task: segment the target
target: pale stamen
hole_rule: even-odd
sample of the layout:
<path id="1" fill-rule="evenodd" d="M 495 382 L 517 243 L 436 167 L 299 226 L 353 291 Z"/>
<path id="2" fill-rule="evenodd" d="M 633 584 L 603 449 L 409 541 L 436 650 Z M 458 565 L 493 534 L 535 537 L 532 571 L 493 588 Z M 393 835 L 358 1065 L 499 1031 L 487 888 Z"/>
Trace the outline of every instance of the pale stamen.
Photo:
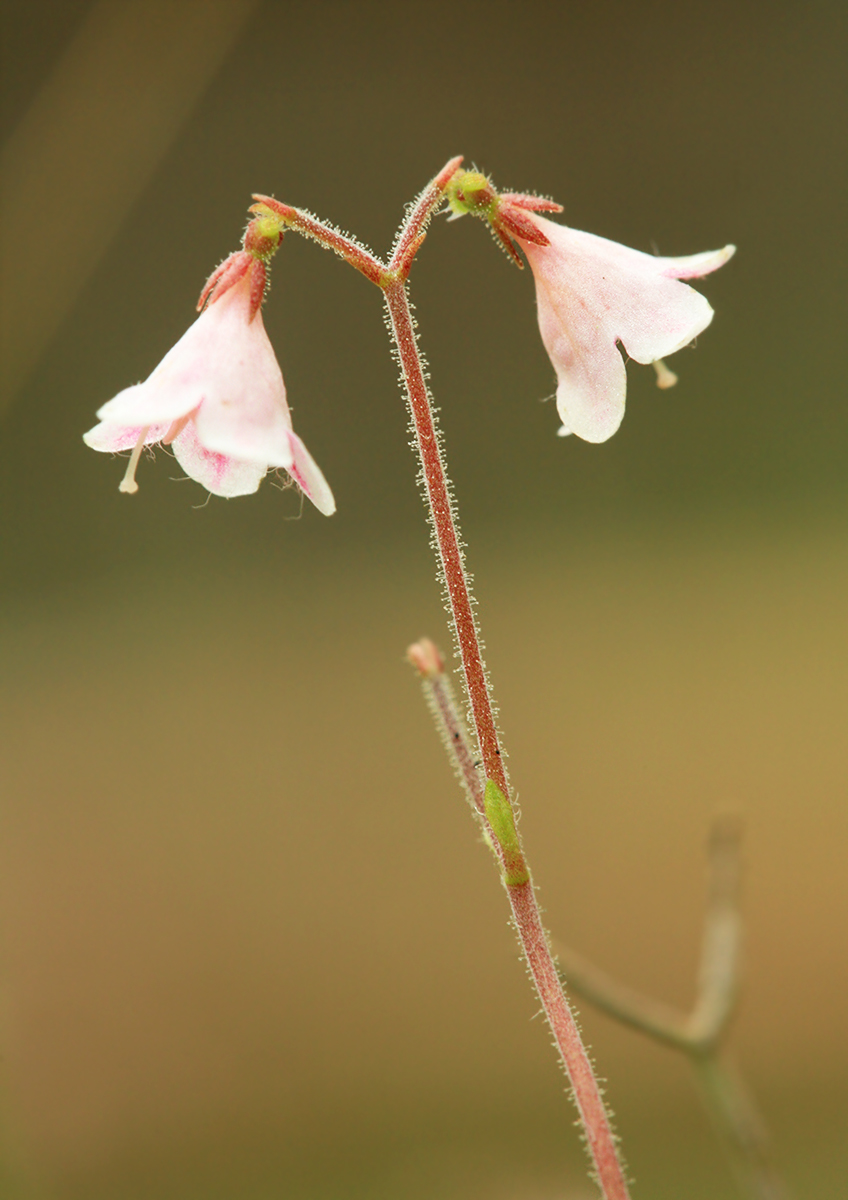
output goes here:
<path id="1" fill-rule="evenodd" d="M 678 376 L 672 371 L 667 366 L 661 358 L 652 363 L 657 375 L 657 386 L 662 389 L 666 389 L 674 386 L 678 381 Z"/>
<path id="2" fill-rule="evenodd" d="M 135 479 L 135 474 L 150 426 L 143 428 L 133 450 L 124 476 L 119 486 L 119 492 L 133 494 L 138 491 L 138 485 Z"/>

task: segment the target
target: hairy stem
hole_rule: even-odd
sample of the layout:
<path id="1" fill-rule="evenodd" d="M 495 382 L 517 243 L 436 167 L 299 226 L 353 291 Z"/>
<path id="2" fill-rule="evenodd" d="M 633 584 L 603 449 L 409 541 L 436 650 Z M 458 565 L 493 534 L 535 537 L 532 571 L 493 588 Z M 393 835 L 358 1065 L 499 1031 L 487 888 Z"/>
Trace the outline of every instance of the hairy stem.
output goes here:
<path id="1" fill-rule="evenodd" d="M 444 201 L 445 189 L 451 178 L 459 168 L 462 161 L 462 156 L 457 156 L 448 161 L 445 166 L 425 188 L 410 209 L 397 237 L 390 261 L 390 269 L 400 272 L 404 278 L 408 271 L 415 253 L 422 243 L 426 228 L 433 214 Z"/>
<path id="2" fill-rule="evenodd" d="M 453 498 L 448 483 L 404 281 L 398 278 L 384 287 L 392 331 L 407 392 L 431 522 L 468 694 L 473 725 L 486 780 L 494 782 L 508 805 L 511 797 L 462 551 Z M 608 1115 L 590 1061 L 562 989 L 527 871 L 525 881 L 518 882 L 516 854 L 509 854 L 509 863 L 495 831 L 491 830 L 493 848 L 499 858 L 519 940 L 534 983 L 571 1085 L 599 1183 L 607 1200 L 625 1200 L 628 1193 Z M 524 860 L 519 841 L 517 858 Z"/>
<path id="3" fill-rule="evenodd" d="M 390 317 L 392 335 L 396 346 L 409 402 L 426 493 L 426 501 L 433 530 L 470 704 L 471 714 L 486 778 L 494 780 L 506 797 L 511 793 L 503 760 L 461 546 L 458 523 L 441 453 L 440 442 L 430 402 L 405 285 L 401 280 L 395 280 L 384 289 Z"/>
<path id="4" fill-rule="evenodd" d="M 308 214 L 265 196 L 255 196 L 258 211 L 272 212 L 285 225 L 333 250 L 383 290 L 412 418 L 428 510 L 463 671 L 478 754 L 469 753 L 460 766 L 469 795 L 498 858 L 521 946 L 571 1085 L 604 1200 L 628 1200 L 628 1193 L 608 1116 L 590 1062 L 559 981 L 514 822 L 511 795 L 463 557 L 456 512 L 447 477 L 406 289 L 406 280 L 430 219 L 443 201 L 447 186 L 462 159 L 455 158 L 431 181 L 408 211 L 387 266 L 354 240 Z M 511 834 L 508 846 L 490 822 L 497 811 L 500 830 Z M 461 720 L 449 737 L 463 730 Z M 441 692 L 435 702 L 437 707 L 447 693 Z M 476 775 L 480 765 L 484 771 L 483 781 Z M 492 809 L 487 801 L 492 788 Z"/>
<path id="5" fill-rule="evenodd" d="M 425 697 L 449 758 L 466 793 L 470 806 L 478 817 L 485 819 L 484 786 L 449 677 L 445 672 L 444 661 L 437 647 L 427 638 L 407 648 L 407 657 L 420 674 Z"/>

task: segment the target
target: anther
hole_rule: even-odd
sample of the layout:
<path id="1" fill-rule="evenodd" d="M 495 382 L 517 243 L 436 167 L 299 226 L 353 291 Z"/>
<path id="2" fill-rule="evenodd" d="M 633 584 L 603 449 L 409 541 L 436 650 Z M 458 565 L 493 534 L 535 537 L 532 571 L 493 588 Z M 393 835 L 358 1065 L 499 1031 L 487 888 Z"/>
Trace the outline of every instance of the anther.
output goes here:
<path id="1" fill-rule="evenodd" d="M 131 494 L 138 492 L 138 485 L 135 479 L 135 475 L 140 457 L 150 426 L 142 428 L 139 438 L 134 447 L 124 476 L 119 486 L 119 492 Z"/>
<path id="2" fill-rule="evenodd" d="M 656 372 L 657 378 L 657 386 L 662 389 L 666 389 L 674 386 L 678 381 L 678 376 L 672 371 L 667 366 L 662 359 L 658 359 L 652 364 Z"/>

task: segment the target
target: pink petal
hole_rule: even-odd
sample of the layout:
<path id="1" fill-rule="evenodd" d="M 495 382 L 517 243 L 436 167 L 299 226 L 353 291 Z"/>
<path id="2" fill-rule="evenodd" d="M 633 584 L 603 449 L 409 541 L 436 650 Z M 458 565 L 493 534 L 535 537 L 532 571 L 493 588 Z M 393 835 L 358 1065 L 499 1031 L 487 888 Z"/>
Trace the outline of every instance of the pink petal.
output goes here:
<path id="1" fill-rule="evenodd" d="M 259 312 L 251 321 L 250 279 L 246 275 L 205 309 L 144 383 L 125 390 L 101 408 L 97 416 L 112 423 L 135 426 L 176 421 L 203 405 L 220 405 L 223 411 L 211 415 L 206 423 L 209 435 L 208 449 L 244 459 L 271 462 L 285 467 L 291 462 L 286 433 L 292 427 L 281 373 Z"/>
<path id="2" fill-rule="evenodd" d="M 199 442 L 193 421 L 189 421 L 172 443 L 174 454 L 188 476 L 201 484 L 211 493 L 227 498 L 255 493 L 268 470 L 267 463 L 238 460 L 222 454 L 211 452 Z"/>
<path id="3" fill-rule="evenodd" d="M 661 259 L 595 236 L 556 224 L 534 214 L 531 219 L 544 230 L 551 244 L 545 248 L 522 239 L 521 243 L 536 278 L 539 329 L 558 376 L 557 405 L 564 425 L 581 437 L 594 442 L 606 440 L 617 429 L 623 415 L 627 376 L 615 342 L 621 341 L 630 357 L 644 364 L 664 357 L 690 343 L 710 322 L 714 313 L 706 299 L 674 276 L 694 277 L 720 267 L 732 254 L 731 248 L 681 259 Z"/>
<path id="4" fill-rule="evenodd" d="M 246 277 L 213 303 L 195 324 L 199 331 L 194 349 L 202 385 L 199 410 L 194 418 L 199 440 L 207 450 L 233 458 L 288 468 L 294 459 L 289 440 L 291 422 L 282 375 L 259 312 L 251 319 L 250 279 Z M 208 324 L 199 330 L 204 319 Z"/>
<path id="5" fill-rule="evenodd" d="M 135 448 L 145 426 L 128 426 L 102 421 L 82 436 L 89 447 L 99 451 L 115 452 Z M 159 442 L 165 435 L 169 427 L 168 424 L 150 425 L 144 443 L 148 445 Z"/>
<path id="6" fill-rule="evenodd" d="M 331 490 L 323 474 L 299 437 L 291 432 L 290 438 L 294 456 L 294 462 L 288 469 L 292 477 L 298 484 L 304 493 L 322 514 L 329 516 L 336 512 L 336 504 Z"/>

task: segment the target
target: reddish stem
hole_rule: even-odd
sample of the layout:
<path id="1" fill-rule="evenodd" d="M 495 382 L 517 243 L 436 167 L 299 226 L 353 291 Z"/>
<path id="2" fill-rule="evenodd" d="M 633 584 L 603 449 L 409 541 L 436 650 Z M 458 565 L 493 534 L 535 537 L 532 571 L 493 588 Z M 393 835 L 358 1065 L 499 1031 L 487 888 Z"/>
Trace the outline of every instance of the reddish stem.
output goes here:
<path id="1" fill-rule="evenodd" d="M 261 211 L 261 205 L 270 210 L 291 228 L 316 241 L 325 248 L 332 250 L 351 264 L 373 283 L 382 286 L 386 270 L 385 265 L 362 245 L 340 231 L 318 220 L 308 213 L 261 194 L 253 194 L 253 199 L 259 203 L 251 207 L 249 211 Z"/>
<path id="2" fill-rule="evenodd" d="M 427 506 L 435 536 L 468 694 L 484 777 L 495 783 L 509 804 L 511 795 L 465 569 L 455 508 L 449 487 L 405 285 L 411 263 L 424 238 L 427 224 L 443 199 L 445 188 L 462 160 L 452 159 L 426 188 L 411 209 L 399 235 L 388 267 L 358 243 L 305 213 L 267 197 L 256 197 L 294 228 L 340 254 L 384 291 L 413 421 L 426 491 Z M 606 1110 L 592 1068 L 561 986 L 530 881 L 511 884 L 505 879 L 519 939 L 572 1087 L 599 1182 L 606 1200 L 628 1200 L 628 1194 Z M 491 842 L 505 875 L 505 851 L 490 827 Z M 470 788 L 472 799 L 479 811 L 479 788 Z"/>
<path id="3" fill-rule="evenodd" d="M 461 164 L 464 156 L 457 156 L 450 160 L 433 180 L 427 185 L 410 210 L 397 238 L 390 261 L 390 269 L 398 271 L 405 276 L 408 271 L 415 253 L 422 243 L 426 227 L 435 210 L 443 201 L 446 186 Z"/>
<path id="4" fill-rule="evenodd" d="M 428 509 L 437 542 L 440 561 L 455 626 L 455 631 L 486 778 L 494 780 L 506 797 L 510 794 L 506 771 L 502 757 L 461 547 L 456 516 L 444 466 L 404 283 L 396 278 L 384 288 L 395 343 L 397 347 L 408 396 L 425 483 Z"/>
<path id="5" fill-rule="evenodd" d="M 384 288 L 410 405 L 426 489 L 428 508 L 437 543 L 486 779 L 494 780 L 507 799 L 510 795 L 465 569 L 455 511 L 445 470 L 404 282 L 395 279 Z M 506 886 L 520 943 L 571 1085 L 601 1188 L 607 1200 L 627 1200 L 628 1193 L 606 1109 L 573 1015 L 566 1001 L 539 913 L 531 881 Z M 503 865 L 503 852 L 493 835 L 494 848 Z"/>
<path id="6" fill-rule="evenodd" d="M 420 674 L 426 698 L 450 759 L 454 766 L 465 790 L 472 809 L 479 818 L 485 821 L 484 783 L 475 760 L 475 753 L 467 734 L 441 654 L 429 639 L 423 639 L 408 648 L 407 657 Z"/>
<path id="7" fill-rule="evenodd" d="M 588 1055 L 573 1014 L 561 986 L 541 918 L 532 883 L 506 887 L 519 939 L 532 977 L 568 1076 L 594 1165 L 597 1179 L 606 1200 L 629 1200 L 629 1195 L 608 1114 Z"/>

